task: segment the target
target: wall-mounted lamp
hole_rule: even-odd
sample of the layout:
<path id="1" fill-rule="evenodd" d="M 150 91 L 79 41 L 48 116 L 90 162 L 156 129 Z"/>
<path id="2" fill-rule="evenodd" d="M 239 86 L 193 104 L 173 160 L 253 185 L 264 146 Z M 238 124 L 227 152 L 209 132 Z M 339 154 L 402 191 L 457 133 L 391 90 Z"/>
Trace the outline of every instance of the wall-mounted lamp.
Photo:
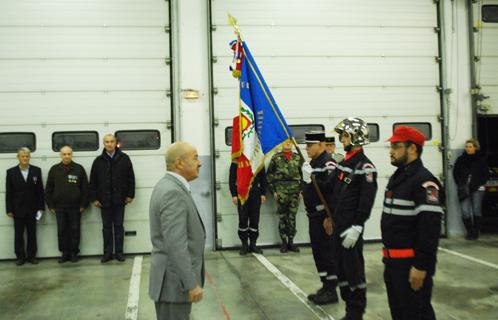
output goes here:
<path id="1" fill-rule="evenodd" d="M 199 99 L 200 95 L 199 91 L 194 89 L 184 89 L 183 91 L 182 89 L 183 97 L 184 99 L 189 100 L 195 100 Z"/>

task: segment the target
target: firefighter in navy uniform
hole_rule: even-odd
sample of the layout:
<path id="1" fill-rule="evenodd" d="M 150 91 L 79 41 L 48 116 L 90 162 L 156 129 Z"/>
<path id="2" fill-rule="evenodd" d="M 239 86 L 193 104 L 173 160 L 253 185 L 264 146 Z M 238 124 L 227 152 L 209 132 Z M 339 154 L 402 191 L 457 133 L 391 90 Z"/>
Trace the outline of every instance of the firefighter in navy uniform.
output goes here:
<path id="1" fill-rule="evenodd" d="M 256 246 L 256 242 L 259 235 L 259 225 L 261 204 L 266 202 L 266 195 L 267 187 L 266 176 L 264 168 L 258 173 L 254 179 L 249 195 L 244 205 L 241 205 L 237 191 L 237 163 L 236 160 L 231 163 L 229 174 L 229 187 L 232 197 L 232 201 L 237 207 L 239 218 L 238 234 L 241 241 L 240 255 L 245 255 L 250 252 L 262 254 L 262 250 Z"/>
<path id="2" fill-rule="evenodd" d="M 413 128 L 404 126 L 397 127 L 389 140 L 391 144 L 390 153 L 391 163 L 398 168 L 389 180 L 385 193 L 384 206 L 381 223 L 382 239 L 384 247 L 383 252 L 383 261 L 385 265 L 384 277 L 392 319 L 396 320 L 421 319 L 425 320 L 436 319 L 431 303 L 432 279 L 435 272 L 436 256 L 440 232 L 443 211 L 442 206 L 444 196 L 440 182 L 424 167 L 420 158 L 425 138 L 420 132 Z"/>
<path id="3" fill-rule="evenodd" d="M 312 173 L 322 193 L 325 197 L 330 194 L 329 181 L 334 170 L 336 164 L 331 157 L 325 150 L 325 132 L 312 131 L 305 134 L 306 150 L 308 155 L 312 161 L 304 163 L 302 167 L 303 181 L 303 198 L 309 222 L 309 232 L 313 256 L 320 279 L 322 283 L 322 287 L 316 293 L 308 295 L 308 299 L 316 304 L 325 304 L 338 302 L 336 290 L 337 282 L 337 278 L 335 262 L 333 256 L 334 251 L 333 246 L 332 237 L 325 232 L 323 225 L 324 220 L 327 216 L 324 205 L 321 201 L 313 184 L 311 177 Z"/>
<path id="4" fill-rule="evenodd" d="M 335 128 L 346 153 L 344 160 L 337 165 L 332 183 L 333 189 L 330 204 L 335 225 L 333 232 L 336 251 L 335 256 L 337 260 L 338 279 L 341 296 L 346 305 L 346 316 L 342 319 L 353 320 L 362 319 L 366 308 L 366 284 L 363 251 L 363 241 L 362 236 L 364 225 L 369 216 L 374 203 L 377 190 L 377 173 L 374 166 L 364 153 L 363 146 L 369 143 L 368 134 L 368 126 L 363 120 L 356 118 L 348 118 L 341 121 Z"/>

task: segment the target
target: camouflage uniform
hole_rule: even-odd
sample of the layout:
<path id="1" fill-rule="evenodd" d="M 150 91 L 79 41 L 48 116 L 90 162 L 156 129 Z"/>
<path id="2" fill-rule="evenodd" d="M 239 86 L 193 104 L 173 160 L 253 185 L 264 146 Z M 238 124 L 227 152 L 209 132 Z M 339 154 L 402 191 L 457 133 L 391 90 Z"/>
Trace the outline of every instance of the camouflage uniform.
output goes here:
<path id="1" fill-rule="evenodd" d="M 302 157 L 295 153 L 291 153 L 290 159 L 288 161 L 283 151 L 275 154 L 272 158 L 267 171 L 267 179 L 271 193 L 277 193 L 277 213 L 280 219 L 279 226 L 280 237 L 284 240 L 293 239 L 296 233 L 296 216 L 299 205 L 300 182 L 302 175 L 301 173 Z"/>

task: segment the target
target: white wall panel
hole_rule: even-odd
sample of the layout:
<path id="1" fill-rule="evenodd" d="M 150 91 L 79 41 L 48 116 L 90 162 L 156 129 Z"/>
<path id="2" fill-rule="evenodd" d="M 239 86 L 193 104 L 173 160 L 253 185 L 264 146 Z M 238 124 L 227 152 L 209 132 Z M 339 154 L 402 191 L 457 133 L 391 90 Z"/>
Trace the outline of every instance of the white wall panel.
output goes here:
<path id="1" fill-rule="evenodd" d="M 435 3 L 431 0 L 384 0 L 380 1 L 362 0 L 347 1 L 337 0 L 320 0 L 298 1 L 276 0 L 269 1 L 263 0 L 242 1 L 238 0 L 214 0 L 212 12 L 213 25 L 227 25 L 227 12 L 238 18 L 240 26 L 244 29 L 245 25 L 290 25 L 295 26 L 328 25 L 365 26 L 397 26 L 401 27 L 414 26 L 424 27 L 429 26 L 435 27 L 436 15 Z"/>
<path id="2" fill-rule="evenodd" d="M 169 87 L 169 66 L 165 64 L 164 59 L 116 60 L 97 59 L 93 60 L 74 60 L 0 60 L 0 83 L 1 91 L 90 91 L 123 90 L 129 91 L 140 90 L 164 90 Z"/>
<path id="3" fill-rule="evenodd" d="M 169 25 L 168 17 L 169 13 L 167 4 L 162 0 L 143 0 L 139 1 L 129 0 L 92 0 L 88 1 L 70 0 L 27 0 L 23 1 L 13 0 L 2 0 L 2 4 L 0 12 L 0 20 L 2 25 L 48 26 L 56 25 L 75 26 L 89 26 L 93 25 L 110 26 L 164 26 Z"/>
<path id="4" fill-rule="evenodd" d="M 7 58 L 16 57 L 16 59 L 57 58 L 65 59 L 69 57 L 73 59 L 82 58 L 128 58 L 133 59 L 156 58 L 160 59 L 169 56 L 169 34 L 165 32 L 164 27 L 149 27 L 145 28 L 129 27 L 89 27 L 85 28 L 77 27 L 0 27 L 0 43 L 2 43 L 2 50 L 0 50 L 0 58 Z"/>
<path id="5" fill-rule="evenodd" d="M 383 58 L 371 57 L 360 58 L 355 57 L 261 57 L 254 56 L 265 80 L 273 86 L 282 87 L 297 87 L 306 88 L 336 86 L 425 86 L 430 85 L 435 86 L 439 80 L 438 68 L 433 57 L 410 57 L 406 58 L 396 57 Z M 217 87 L 234 87 L 234 79 L 226 69 L 231 63 L 231 58 L 221 57 L 214 66 L 215 83 Z"/>
<path id="6" fill-rule="evenodd" d="M 353 110 L 360 110 L 363 116 L 411 116 L 416 109 L 418 115 L 432 115 L 439 106 L 440 102 L 439 94 L 434 86 L 425 87 L 360 87 L 301 88 L 269 87 L 281 111 L 288 120 L 295 118 L 301 119 L 304 110 L 311 116 L 319 118 L 343 118 L 350 115 Z M 214 102 L 217 107 L 217 112 L 216 116 L 220 119 L 231 119 L 236 111 L 238 94 L 237 88 L 220 88 L 214 98 Z"/>
<path id="7" fill-rule="evenodd" d="M 414 27 L 410 28 L 358 27 L 360 26 L 344 27 L 316 26 L 276 26 L 272 27 L 260 26 L 243 27 L 244 39 L 248 44 L 252 53 L 258 56 L 276 56 L 280 57 L 287 56 L 367 56 L 421 56 L 434 57 L 438 55 L 437 40 L 437 35 L 432 27 L 418 28 Z M 213 55 L 218 56 L 231 56 L 232 52 L 228 44 L 234 37 L 232 26 L 219 26 L 213 36 Z"/>

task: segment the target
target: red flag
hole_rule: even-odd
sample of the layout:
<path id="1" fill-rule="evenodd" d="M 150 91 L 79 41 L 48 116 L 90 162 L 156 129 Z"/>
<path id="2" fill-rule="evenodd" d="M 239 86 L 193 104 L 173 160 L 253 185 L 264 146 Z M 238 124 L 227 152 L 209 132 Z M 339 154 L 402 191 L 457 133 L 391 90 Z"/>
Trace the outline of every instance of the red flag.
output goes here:
<path id="1" fill-rule="evenodd" d="M 250 161 L 247 158 L 243 153 L 242 147 L 241 132 L 241 125 L 240 116 L 233 117 L 232 138 L 232 161 L 235 161 L 237 164 L 237 190 L 238 196 L 242 204 L 247 200 L 253 174 Z M 243 119 L 242 127 L 247 126 L 245 119 Z"/>

